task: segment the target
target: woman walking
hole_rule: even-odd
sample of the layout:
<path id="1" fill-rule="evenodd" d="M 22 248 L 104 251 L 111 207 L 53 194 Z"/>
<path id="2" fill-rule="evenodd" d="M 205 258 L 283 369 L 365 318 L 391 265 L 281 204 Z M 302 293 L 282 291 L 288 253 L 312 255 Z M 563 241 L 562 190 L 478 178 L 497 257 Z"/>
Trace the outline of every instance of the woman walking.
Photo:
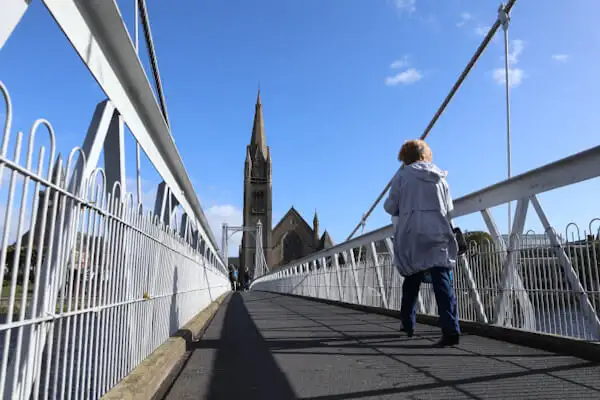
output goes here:
<path id="1" fill-rule="evenodd" d="M 401 312 L 402 329 L 412 338 L 416 323 L 416 304 L 421 283 L 428 272 L 430 275 L 436 299 L 442 333 L 442 338 L 433 346 L 440 347 L 458 345 L 460 332 L 456 299 L 451 278 L 451 271 L 456 265 L 458 247 L 452 227 L 450 212 L 454 209 L 446 179 L 447 173 L 438 168 L 432 161 L 432 153 L 428 145 L 422 140 L 412 140 L 404 143 L 400 150 L 398 158 L 403 164 L 394 177 L 388 197 L 384 204 L 385 211 L 395 217 L 394 232 L 394 265 L 403 277 Z"/>

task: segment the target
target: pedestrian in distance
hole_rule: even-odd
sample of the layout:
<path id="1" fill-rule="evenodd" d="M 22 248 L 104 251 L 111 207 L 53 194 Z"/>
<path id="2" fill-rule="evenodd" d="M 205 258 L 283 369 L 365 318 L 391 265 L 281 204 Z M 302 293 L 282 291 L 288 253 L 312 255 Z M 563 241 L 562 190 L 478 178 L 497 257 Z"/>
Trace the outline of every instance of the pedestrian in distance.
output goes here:
<path id="1" fill-rule="evenodd" d="M 234 266 L 231 264 L 230 264 L 228 269 L 228 273 L 231 286 L 231 290 L 234 291 L 235 289 L 235 285 L 234 280 L 235 282 L 234 275 Z"/>

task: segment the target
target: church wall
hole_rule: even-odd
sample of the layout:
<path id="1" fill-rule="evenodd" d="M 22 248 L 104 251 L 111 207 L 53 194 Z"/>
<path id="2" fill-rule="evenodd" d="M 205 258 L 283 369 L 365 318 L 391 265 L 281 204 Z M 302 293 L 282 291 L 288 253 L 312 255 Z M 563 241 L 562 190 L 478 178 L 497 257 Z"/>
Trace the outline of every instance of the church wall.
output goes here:
<path id="1" fill-rule="evenodd" d="M 268 228 L 273 225 L 271 217 L 272 211 L 271 201 L 272 195 L 271 182 L 259 183 L 252 183 L 247 180 L 245 184 L 244 197 L 245 195 L 244 226 L 256 226 L 258 220 L 261 222 L 263 231 L 263 247 L 267 263 L 271 263 L 271 253 L 272 239 L 271 240 L 272 231 Z M 250 265 L 254 263 L 255 238 L 253 233 L 248 232 L 244 232 L 244 238 L 242 244 L 242 263 L 245 265 Z M 263 191 L 264 197 L 262 201 L 256 202 L 253 196 L 256 191 Z M 261 214 L 255 214 L 251 208 L 261 208 L 264 212 Z"/>
<path id="2" fill-rule="evenodd" d="M 313 242 L 313 232 L 298 213 L 290 211 L 276 228 L 273 232 L 272 239 L 273 248 L 272 255 L 273 266 L 278 266 L 282 264 L 284 256 L 284 242 L 286 235 L 294 231 L 298 234 L 302 243 L 302 254 L 300 258 L 308 255 L 314 252 L 315 250 Z"/>

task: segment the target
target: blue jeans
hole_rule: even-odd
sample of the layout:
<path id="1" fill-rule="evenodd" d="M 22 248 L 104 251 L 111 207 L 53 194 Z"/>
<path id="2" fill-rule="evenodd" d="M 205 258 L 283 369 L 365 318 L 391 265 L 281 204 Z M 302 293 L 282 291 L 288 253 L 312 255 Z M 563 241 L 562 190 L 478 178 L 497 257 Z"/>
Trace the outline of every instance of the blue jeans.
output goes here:
<path id="1" fill-rule="evenodd" d="M 439 316 L 439 322 L 444 336 L 460 334 L 457 304 L 452 282 L 451 271 L 449 268 L 441 267 L 432 267 L 429 271 L 437 304 Z M 423 271 L 404 278 L 402 289 L 402 298 L 400 314 L 403 327 L 407 330 L 414 331 L 416 323 L 416 307 L 420 286 L 426 271 Z"/>

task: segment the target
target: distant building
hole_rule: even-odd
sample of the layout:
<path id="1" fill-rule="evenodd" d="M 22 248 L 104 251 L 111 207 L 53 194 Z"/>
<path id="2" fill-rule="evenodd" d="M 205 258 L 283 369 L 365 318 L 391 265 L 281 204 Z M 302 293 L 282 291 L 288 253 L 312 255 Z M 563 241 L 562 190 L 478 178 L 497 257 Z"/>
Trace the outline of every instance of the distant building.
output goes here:
<path id="1" fill-rule="evenodd" d="M 243 225 L 247 227 L 255 226 L 260 220 L 263 228 L 263 246 L 266 262 L 271 270 L 320 250 L 333 246 L 333 241 L 326 230 L 319 236 L 319 223 L 316 211 L 313 220 L 312 228 L 293 206 L 288 211 L 278 223 L 273 228 L 272 221 L 272 164 L 270 150 L 266 143 L 261 100 L 259 91 L 257 96 L 251 140 L 246 149 L 246 157 L 244 167 L 244 192 Z M 240 249 L 240 266 L 246 266 L 250 268 L 254 267 L 255 239 L 252 232 L 244 232 Z"/>
<path id="2" fill-rule="evenodd" d="M 546 234 L 525 234 L 521 236 L 520 245 L 521 249 L 541 247 L 545 247 L 550 246 L 550 240 Z M 560 243 L 564 246 L 565 241 L 562 235 L 558 234 L 557 236 Z M 503 234 L 502 236 L 506 243 L 508 243 L 508 234 Z"/>

